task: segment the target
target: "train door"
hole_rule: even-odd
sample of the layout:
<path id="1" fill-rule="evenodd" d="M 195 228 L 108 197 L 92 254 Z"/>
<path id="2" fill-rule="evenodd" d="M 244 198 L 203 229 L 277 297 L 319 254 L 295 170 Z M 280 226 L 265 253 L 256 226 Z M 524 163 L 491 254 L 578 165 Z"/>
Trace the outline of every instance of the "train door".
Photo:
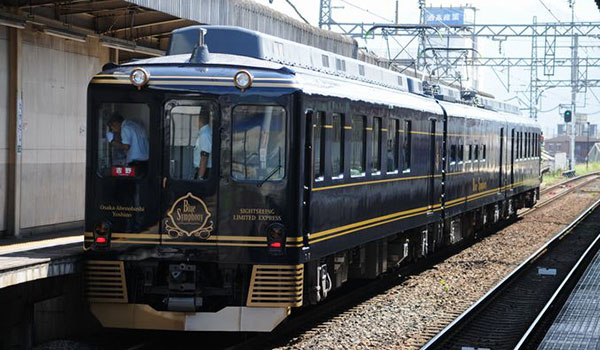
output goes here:
<path id="1" fill-rule="evenodd" d="M 313 155 L 313 144 L 316 122 L 313 110 L 307 110 L 305 114 L 305 136 L 304 159 L 304 174 L 303 208 L 302 231 L 304 243 L 308 246 L 308 235 L 311 231 L 310 219 L 310 212 L 311 196 L 313 184 L 312 182 L 314 162 Z"/>
<path id="2" fill-rule="evenodd" d="M 161 178 L 162 193 L 161 202 L 161 244 L 196 244 L 206 240 L 216 232 L 217 214 L 217 201 L 219 150 L 218 136 L 215 132 L 219 127 L 217 103 L 207 100 L 173 99 L 166 102 L 163 124 L 163 164 Z"/>
<path id="3" fill-rule="evenodd" d="M 500 133 L 499 160 L 499 191 L 502 191 L 504 182 L 504 153 L 505 143 L 504 138 L 505 140 L 504 133 L 504 128 L 500 128 Z"/>
<path id="4" fill-rule="evenodd" d="M 429 175 L 429 204 L 431 208 L 436 205 L 436 174 L 436 168 L 439 163 L 439 158 L 440 153 L 437 148 L 436 139 L 436 119 L 431 117 L 430 122 L 430 158 L 429 156 L 430 161 L 429 168 L 430 168 Z"/>
<path id="5" fill-rule="evenodd" d="M 510 180 L 511 188 L 514 183 L 514 169 L 515 149 L 515 130 L 513 127 L 511 130 L 510 156 Z"/>

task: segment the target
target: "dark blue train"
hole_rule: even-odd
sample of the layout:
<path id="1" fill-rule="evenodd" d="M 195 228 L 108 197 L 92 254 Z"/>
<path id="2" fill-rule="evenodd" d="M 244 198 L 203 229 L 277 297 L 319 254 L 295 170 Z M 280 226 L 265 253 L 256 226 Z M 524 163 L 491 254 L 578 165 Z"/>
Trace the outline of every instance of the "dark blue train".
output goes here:
<path id="1" fill-rule="evenodd" d="M 519 208 L 531 207 L 539 197 L 540 171 L 540 129 L 533 121 L 519 116 L 516 108 L 474 93 L 438 86 L 357 60 L 239 28 L 210 26 L 184 28 L 173 33 L 167 56 L 121 65 L 107 65 L 89 84 L 85 247 L 87 251 L 86 292 L 93 312 L 105 327 L 215 331 L 270 331 L 289 315 L 291 308 L 317 303 L 349 279 L 373 278 L 386 271 L 449 247 L 516 213 Z"/>

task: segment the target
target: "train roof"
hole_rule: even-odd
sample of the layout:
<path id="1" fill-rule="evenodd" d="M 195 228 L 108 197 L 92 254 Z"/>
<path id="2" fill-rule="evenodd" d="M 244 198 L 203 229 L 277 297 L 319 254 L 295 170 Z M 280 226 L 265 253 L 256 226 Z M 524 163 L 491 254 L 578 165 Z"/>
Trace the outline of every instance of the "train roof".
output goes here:
<path id="1" fill-rule="evenodd" d="M 128 63 L 123 66 L 156 65 L 177 65 L 179 74 L 186 75 L 180 68 L 197 65 L 193 61 L 194 40 L 199 31 L 209 49 L 208 60 L 202 64 L 253 68 L 280 71 L 282 75 L 294 75 L 296 83 L 304 93 L 342 97 L 356 100 L 419 110 L 439 114 L 441 113 L 434 96 L 451 116 L 459 116 L 471 118 L 494 120 L 504 120 L 516 123 L 538 126 L 535 122 L 520 115 L 516 107 L 481 96 L 477 98 L 479 108 L 462 101 L 461 91 L 447 86 L 438 86 L 437 91 L 426 97 L 427 82 L 357 60 L 322 50 L 242 28 L 223 26 L 194 26 L 181 29 L 173 33 L 167 56 L 152 58 Z M 183 32 L 186 37 L 178 36 L 178 32 Z"/>

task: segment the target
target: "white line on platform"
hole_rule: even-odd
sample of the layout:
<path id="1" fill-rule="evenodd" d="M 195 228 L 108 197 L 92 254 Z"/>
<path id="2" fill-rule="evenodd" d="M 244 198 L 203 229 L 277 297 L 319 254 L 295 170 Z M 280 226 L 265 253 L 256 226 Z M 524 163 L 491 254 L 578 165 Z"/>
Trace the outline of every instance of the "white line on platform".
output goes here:
<path id="1" fill-rule="evenodd" d="M 83 235 L 79 235 L 77 236 L 72 236 L 55 238 L 37 241 L 26 242 L 13 244 L 12 245 L 0 246 L 0 255 L 3 255 L 27 251 L 44 248 L 60 246 L 70 244 L 79 243 L 83 242 Z"/>

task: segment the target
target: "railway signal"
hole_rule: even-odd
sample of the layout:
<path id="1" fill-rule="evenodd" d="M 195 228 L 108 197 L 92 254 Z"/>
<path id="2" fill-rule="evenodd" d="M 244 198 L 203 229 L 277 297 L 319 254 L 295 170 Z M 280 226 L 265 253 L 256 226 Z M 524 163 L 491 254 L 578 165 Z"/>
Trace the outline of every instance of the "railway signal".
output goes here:
<path id="1" fill-rule="evenodd" d="M 571 110 L 566 110 L 564 113 L 564 119 L 565 123 L 570 123 L 572 120 L 572 114 Z"/>

